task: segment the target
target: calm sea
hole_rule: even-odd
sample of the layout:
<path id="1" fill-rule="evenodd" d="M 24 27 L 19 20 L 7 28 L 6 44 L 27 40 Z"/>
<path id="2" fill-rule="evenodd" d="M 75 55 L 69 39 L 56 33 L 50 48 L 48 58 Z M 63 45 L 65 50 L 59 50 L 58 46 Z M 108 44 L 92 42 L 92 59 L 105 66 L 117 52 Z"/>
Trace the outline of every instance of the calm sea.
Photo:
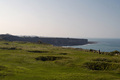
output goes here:
<path id="1" fill-rule="evenodd" d="M 68 46 L 70 47 L 77 48 L 90 49 L 98 50 L 106 52 L 110 52 L 116 50 L 120 51 L 120 39 L 87 39 L 90 41 L 98 42 L 95 44 L 89 44 L 85 45 L 73 46 Z"/>

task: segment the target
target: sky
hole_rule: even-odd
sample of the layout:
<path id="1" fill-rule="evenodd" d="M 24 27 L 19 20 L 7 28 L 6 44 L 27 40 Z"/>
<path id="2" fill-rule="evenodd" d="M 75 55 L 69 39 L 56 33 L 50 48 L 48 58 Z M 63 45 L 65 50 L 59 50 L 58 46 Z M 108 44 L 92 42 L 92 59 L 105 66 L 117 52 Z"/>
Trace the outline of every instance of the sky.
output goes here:
<path id="1" fill-rule="evenodd" d="M 0 34 L 4 34 L 8 33 L 14 35 L 25 35 L 34 36 L 53 37 L 61 37 L 80 38 L 120 38 L 120 0 L 0 0 Z"/>

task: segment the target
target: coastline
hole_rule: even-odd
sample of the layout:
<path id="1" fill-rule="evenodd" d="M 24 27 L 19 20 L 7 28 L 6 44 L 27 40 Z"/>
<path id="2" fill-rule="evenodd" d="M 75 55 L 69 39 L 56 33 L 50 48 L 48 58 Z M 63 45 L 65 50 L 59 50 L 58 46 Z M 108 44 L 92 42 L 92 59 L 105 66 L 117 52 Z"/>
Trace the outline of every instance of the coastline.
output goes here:
<path id="1" fill-rule="evenodd" d="M 114 39 L 116 40 L 113 40 L 109 39 L 111 40 L 107 39 L 108 40 L 104 39 L 97 39 L 93 40 L 95 39 L 90 39 L 87 44 L 81 45 L 67 46 L 65 47 L 79 48 L 86 49 L 90 50 L 90 49 L 99 51 L 97 50 L 100 50 L 102 52 L 108 52 L 119 51 L 120 53 L 120 43 L 119 45 L 120 41 L 120 40 L 116 39 L 118 40 Z"/>
<path id="2" fill-rule="evenodd" d="M 91 49 L 87 49 L 79 48 L 67 47 L 62 47 L 64 48 L 68 48 L 77 50 L 82 51 L 95 53 L 105 55 L 116 56 L 120 56 L 120 51 L 115 50 L 113 51 L 107 52 L 99 50 Z"/>

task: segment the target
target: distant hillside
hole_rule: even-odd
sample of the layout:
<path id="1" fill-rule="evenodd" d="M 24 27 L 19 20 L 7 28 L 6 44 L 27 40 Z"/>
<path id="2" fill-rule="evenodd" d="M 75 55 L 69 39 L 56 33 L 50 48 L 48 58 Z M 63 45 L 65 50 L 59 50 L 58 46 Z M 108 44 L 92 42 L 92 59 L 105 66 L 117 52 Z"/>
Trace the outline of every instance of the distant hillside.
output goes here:
<path id="1" fill-rule="evenodd" d="M 46 37 L 33 37 L 25 36 L 19 37 L 21 36 L 16 36 L 8 34 L 1 34 L 0 37 L 1 40 L 14 41 L 21 41 L 34 42 L 41 42 L 54 45 L 57 46 L 66 46 L 79 45 L 83 45 L 88 43 L 88 40 L 87 39 L 83 39 L 69 38 L 54 38 L 48 37 L 50 38 Z"/>

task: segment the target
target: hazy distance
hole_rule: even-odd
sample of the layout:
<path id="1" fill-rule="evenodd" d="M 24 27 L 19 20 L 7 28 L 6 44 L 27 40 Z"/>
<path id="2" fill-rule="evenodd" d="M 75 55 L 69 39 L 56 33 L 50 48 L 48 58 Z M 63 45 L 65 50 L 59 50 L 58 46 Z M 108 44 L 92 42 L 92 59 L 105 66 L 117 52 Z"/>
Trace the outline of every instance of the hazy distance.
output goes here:
<path id="1" fill-rule="evenodd" d="M 7 33 L 15 35 L 33 35 L 37 36 L 54 37 L 63 37 L 82 38 L 120 38 L 120 0 L 0 0 L 0 34 L 5 34 Z"/>

